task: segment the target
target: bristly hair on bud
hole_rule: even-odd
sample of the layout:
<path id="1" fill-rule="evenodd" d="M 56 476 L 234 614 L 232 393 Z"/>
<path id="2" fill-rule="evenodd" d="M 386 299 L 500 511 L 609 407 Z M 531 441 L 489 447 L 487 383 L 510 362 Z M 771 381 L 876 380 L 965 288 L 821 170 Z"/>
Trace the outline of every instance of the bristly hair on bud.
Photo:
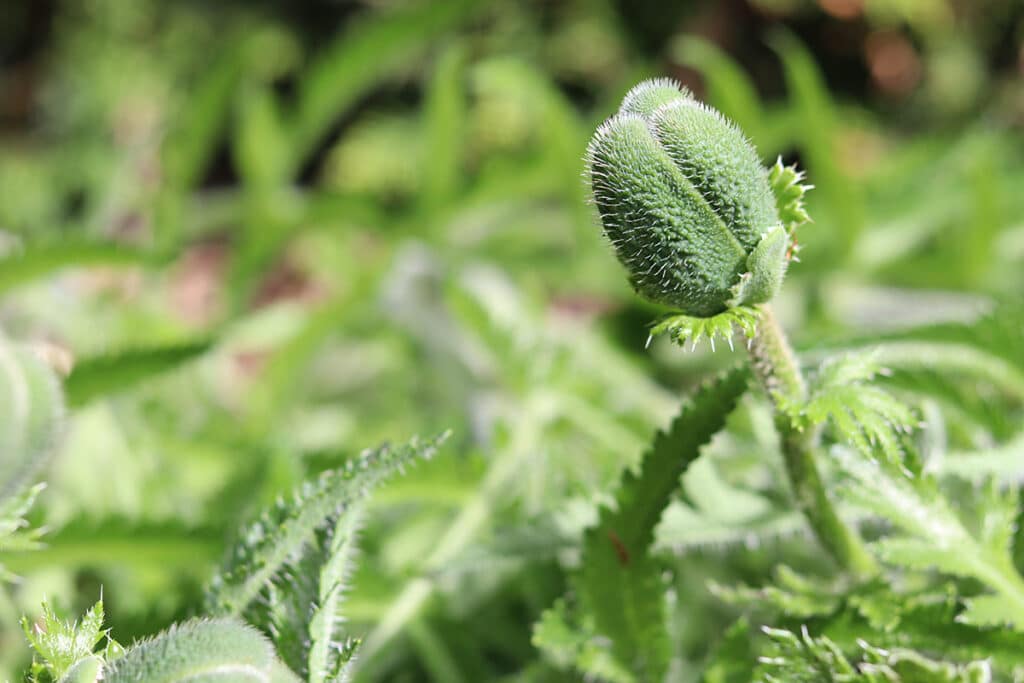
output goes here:
<path id="1" fill-rule="evenodd" d="M 709 317 L 734 307 L 768 302 L 779 289 L 788 262 L 789 236 L 780 217 L 769 176 L 753 147 L 738 128 L 713 109 L 695 100 L 690 93 L 669 79 L 653 79 L 635 86 L 625 97 L 618 112 L 598 128 L 587 150 L 587 175 L 604 230 L 639 294 L 691 316 Z"/>

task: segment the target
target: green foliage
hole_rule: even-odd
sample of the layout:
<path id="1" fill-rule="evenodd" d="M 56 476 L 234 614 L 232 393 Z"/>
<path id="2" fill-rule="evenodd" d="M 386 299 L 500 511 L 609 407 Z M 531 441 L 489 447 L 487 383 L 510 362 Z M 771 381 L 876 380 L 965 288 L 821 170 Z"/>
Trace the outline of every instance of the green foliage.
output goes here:
<path id="1" fill-rule="evenodd" d="M 662 335 L 667 335 L 675 343 L 684 348 L 688 341 L 692 352 L 703 339 L 708 339 L 711 350 L 715 351 L 715 340 L 724 341 L 733 350 L 733 338 L 736 331 L 740 331 L 748 341 L 754 337 L 760 312 L 755 308 L 739 306 L 710 317 L 696 317 L 678 314 L 665 316 L 651 328 L 649 339 Z"/>
<path id="2" fill-rule="evenodd" d="M 895 463 L 899 458 L 901 434 L 908 433 L 917 422 L 910 408 L 872 381 L 886 371 L 878 363 L 873 353 L 859 355 L 833 356 L 822 364 L 815 375 L 808 399 L 799 405 L 784 405 L 791 418 L 803 429 L 811 429 L 816 425 L 830 422 L 835 428 L 841 441 L 852 444 L 869 457 L 877 448 Z"/>
<path id="3" fill-rule="evenodd" d="M 109 630 L 103 629 L 104 613 L 102 599 L 86 612 L 81 621 L 70 622 L 60 618 L 48 603 L 43 602 L 41 618 L 33 622 L 23 616 L 22 627 L 26 638 L 34 651 L 35 658 L 32 665 L 31 676 L 32 681 L 67 681 L 71 683 L 94 683 L 99 672 L 97 665 L 105 661 L 112 661 L 123 655 L 123 648 L 109 636 Z M 101 651 L 97 654 L 97 647 L 104 643 Z"/>
<path id="4" fill-rule="evenodd" d="M 746 371 L 736 370 L 701 389 L 672 422 L 667 431 L 659 433 L 650 449 L 641 460 L 639 472 L 627 471 L 615 495 L 615 508 L 602 508 L 597 524 L 584 534 L 580 572 L 576 585 L 584 611 L 593 621 L 593 631 L 611 641 L 611 651 L 618 668 L 630 672 L 640 680 L 659 680 L 667 671 L 671 654 L 671 645 L 666 627 L 665 594 L 660 563 L 651 553 L 655 527 L 679 485 L 679 478 L 698 456 L 703 445 L 720 429 L 746 387 L 748 379 Z M 550 616 L 535 631 L 535 640 L 543 647 L 547 647 L 546 635 L 559 633 Z M 572 659 L 592 660 L 593 656 L 587 648 Z M 561 652 L 557 639 L 550 647 Z"/>
<path id="5" fill-rule="evenodd" d="M 325 472 L 313 481 L 304 483 L 289 498 L 279 500 L 274 507 L 240 533 L 239 541 L 212 582 L 206 599 L 210 613 L 221 615 L 240 615 L 254 603 L 266 586 L 276 580 L 288 580 L 281 573 L 290 571 L 291 563 L 301 559 L 303 550 L 315 540 L 318 531 L 326 526 L 333 527 L 340 516 L 369 493 L 373 486 L 419 459 L 431 457 L 447 435 L 424 441 L 415 439 L 399 447 L 384 446 L 364 452 L 342 469 Z M 327 572 L 329 582 L 325 589 L 332 590 L 331 580 L 338 572 Z"/>
<path id="6" fill-rule="evenodd" d="M 262 681 L 304 681 L 316 682 L 345 680 L 358 643 L 344 636 L 341 605 L 352 571 L 361 500 L 383 479 L 418 460 L 430 457 L 448 434 L 426 441 L 414 440 L 398 448 L 387 446 L 365 452 L 342 469 L 329 471 L 298 489 L 288 501 L 281 500 L 244 531 L 222 571 L 212 580 L 207 599 L 207 610 L 216 617 L 182 622 L 152 638 L 136 643 L 125 653 L 103 628 L 103 604 L 98 602 L 83 618 L 81 624 L 61 621 L 44 601 L 42 618 L 34 624 L 23 618 L 24 633 L 39 658 L 33 666 L 34 681 L 45 671 L 51 681 L 93 683 L 97 680 L 174 682 L 187 680 Z M 93 654 L 102 639 L 108 640 L 102 653 Z"/>
<path id="7" fill-rule="evenodd" d="M 45 484 L 37 484 L 36 486 L 27 488 L 20 493 L 8 497 L 0 501 L 0 581 L 9 581 L 15 579 L 15 575 L 5 569 L 2 560 L 4 552 L 35 550 L 40 547 L 41 530 L 30 528 L 25 516 L 32 507 L 39 493 L 45 488 Z"/>
<path id="8" fill-rule="evenodd" d="M 855 664 L 850 662 L 839 647 L 826 637 L 813 638 L 805 630 L 800 634 L 778 629 L 764 629 L 772 644 L 762 661 L 756 680 L 762 683 L 802 682 L 811 683 L 912 683 L 986 683 L 992 680 L 991 668 L 986 661 L 972 662 L 963 666 L 931 660 L 913 651 L 902 649 L 889 650 L 873 647 L 865 642 L 860 642 L 863 660 Z"/>
<path id="9" fill-rule="evenodd" d="M 873 463 L 857 455 L 847 455 L 840 460 L 843 471 L 849 476 L 848 495 L 859 504 L 896 525 L 906 536 L 885 538 L 875 543 L 876 553 L 886 562 L 911 569 L 934 569 L 950 575 L 974 579 L 995 593 L 967 598 L 965 611 L 957 617 L 959 621 L 982 626 L 1007 625 L 1020 629 L 1024 619 L 1024 582 L 1014 565 L 1011 546 L 1018 513 L 1018 495 L 1016 490 L 1002 491 L 992 482 L 980 487 L 970 523 L 956 511 L 942 493 L 932 477 Z"/>
<path id="10" fill-rule="evenodd" d="M 210 350 L 211 344 L 208 339 L 146 348 L 135 348 L 79 359 L 63 384 L 69 404 L 75 409 L 97 398 L 121 391 L 172 370 Z"/>
<path id="11" fill-rule="evenodd" d="M 68 376 L 64 379 L 64 391 L 70 406 L 80 407 L 100 397 L 108 396 L 131 387 L 175 368 L 207 352 L 211 347 L 211 342 L 206 339 L 147 348 L 136 348 L 77 360 Z"/>
<path id="12" fill-rule="evenodd" d="M 804 204 L 804 196 L 813 186 L 802 182 L 805 177 L 805 172 L 797 170 L 796 165 L 784 166 L 780 157 L 769 171 L 769 182 L 776 200 L 776 204 L 780 219 L 788 234 L 793 238 L 798 227 L 810 221 L 810 217 Z"/>
<path id="13" fill-rule="evenodd" d="M 0 336 L 0 503 L 21 490 L 31 478 L 42 466 L 54 448 L 63 426 L 64 404 L 59 385 L 51 369 L 27 347 L 11 344 Z"/>
<path id="14" fill-rule="evenodd" d="M 448 435 L 444 434 L 431 440 L 414 440 L 397 447 L 385 446 L 364 452 L 342 469 L 325 472 L 313 481 L 305 483 L 287 499 L 283 499 L 240 533 L 239 539 L 220 572 L 212 579 L 206 599 L 207 612 L 221 616 L 242 616 L 269 634 L 285 662 L 311 682 L 343 679 L 354 648 L 343 633 L 340 607 L 351 568 L 359 519 L 357 507 L 378 483 L 417 461 L 431 457 Z"/>
<path id="15" fill-rule="evenodd" d="M 155 255 L 146 251 L 118 244 L 94 241 L 62 242 L 52 244 L 31 244 L 19 252 L 0 258 L 0 294 L 31 281 L 67 268 L 95 267 L 99 266 L 118 267 L 143 266 L 158 263 L 160 259 Z"/>
<path id="16" fill-rule="evenodd" d="M 575 621 L 564 600 L 560 599 L 550 608 L 543 612 L 539 621 L 534 625 L 532 641 L 560 670 L 574 669 L 589 679 L 611 683 L 629 683 L 636 680 L 633 672 L 616 658 L 596 631 L 591 617 L 585 615 Z"/>
<path id="17" fill-rule="evenodd" d="M 871 0 L 844 19 L 834 3 L 751 0 L 748 12 L 731 3 L 521 2 L 391 0 L 367 3 L 170 3 L 157 0 L 57 0 L 13 5 L 0 25 L 8 56 L 0 67 L 0 565 L 0 680 L 91 682 L 116 670 L 147 676 L 159 668 L 143 647 L 117 668 L 94 612 L 77 626 L 38 613 L 42 597 L 81 611 L 102 591 L 117 640 L 201 652 L 222 663 L 191 679 L 463 681 L 670 680 L 745 683 L 755 680 L 1024 681 L 1019 487 L 1024 478 L 1024 269 L 1024 159 L 1013 3 Z M 698 448 L 639 459 L 649 434 L 670 422 L 680 397 L 763 341 L 765 305 L 729 307 L 774 292 L 782 269 L 788 280 L 773 305 L 796 350 L 789 369 L 765 366 L 775 393 L 745 392 L 715 437 Z M 635 151 L 656 166 L 616 176 L 652 191 L 637 201 L 619 189 L 597 210 L 628 239 L 657 232 L 669 255 L 720 256 L 706 272 L 697 257 L 672 269 L 637 258 L 646 290 L 670 309 L 636 301 L 599 234 L 585 195 L 612 176 L 578 178 L 588 141 L 601 120 L 621 108 L 606 127 L 605 156 L 631 170 Z M 357 472 L 355 445 L 452 427 L 451 452 L 366 497 L 378 475 Z M 17 615 L 28 614 L 36 641 L 50 634 L 61 675 L 27 647 Z M 860 536 L 872 571 L 849 570 L 836 548 Z M 628 566 L 603 530 L 627 523 Z M 690 353 L 643 341 L 648 322 Z M 683 278 L 705 310 L 685 307 L 671 282 Z M 238 541 L 249 550 L 228 552 L 232 532 L 270 506 Z M 706 241 L 678 245 L 696 226 L 721 225 Z M 203 601 L 212 566 L 227 554 L 226 570 Z M 688 87 L 658 79 L 622 98 L 637 81 L 671 73 Z M 687 432 L 694 441 L 724 419 L 717 414 Z M 253 644 L 255 669 L 227 641 Z M 214 623 L 180 619 L 217 609 Z"/>

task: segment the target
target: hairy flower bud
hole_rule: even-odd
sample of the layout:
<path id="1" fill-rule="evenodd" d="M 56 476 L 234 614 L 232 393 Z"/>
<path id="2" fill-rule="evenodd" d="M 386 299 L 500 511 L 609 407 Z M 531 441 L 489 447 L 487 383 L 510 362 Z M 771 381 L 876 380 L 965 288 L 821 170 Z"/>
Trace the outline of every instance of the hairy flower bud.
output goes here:
<path id="1" fill-rule="evenodd" d="M 699 317 L 711 316 L 732 307 L 767 302 L 776 294 L 786 269 L 789 237 L 780 219 L 766 169 L 761 164 L 756 151 L 739 129 L 715 110 L 699 102 L 672 80 L 656 79 L 639 84 L 627 94 L 618 113 L 601 125 L 589 145 L 587 159 L 592 191 L 603 226 L 635 289 L 648 299 Z"/>
<path id="2" fill-rule="evenodd" d="M 224 683 L 292 683 L 298 680 L 292 673 L 277 664 L 272 645 L 263 635 L 251 627 L 232 619 L 195 619 L 172 627 L 151 639 L 143 641 L 107 666 L 103 676 L 104 683 L 176 683 L 186 681 L 218 681 Z"/>

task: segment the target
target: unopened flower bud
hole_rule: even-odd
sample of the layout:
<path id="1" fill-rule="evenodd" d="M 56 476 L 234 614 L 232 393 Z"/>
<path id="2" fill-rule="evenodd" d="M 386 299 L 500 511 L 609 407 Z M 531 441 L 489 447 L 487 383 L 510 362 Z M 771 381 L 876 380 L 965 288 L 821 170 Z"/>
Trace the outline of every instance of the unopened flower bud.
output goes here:
<path id="1" fill-rule="evenodd" d="M 672 81 L 658 79 L 641 83 L 628 93 L 618 113 L 599 127 L 587 151 L 588 170 L 593 194 L 603 226 L 635 289 L 646 298 L 692 316 L 707 317 L 737 306 L 767 302 L 776 294 L 786 270 L 789 236 L 781 223 L 767 173 L 753 147 L 739 129 L 715 110 L 699 102 Z"/>

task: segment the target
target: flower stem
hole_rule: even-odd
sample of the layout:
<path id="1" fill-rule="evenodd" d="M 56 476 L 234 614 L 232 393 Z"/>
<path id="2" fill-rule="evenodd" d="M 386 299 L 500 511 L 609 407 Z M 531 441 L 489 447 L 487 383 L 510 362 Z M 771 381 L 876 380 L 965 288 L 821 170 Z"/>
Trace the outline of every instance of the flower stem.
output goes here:
<path id="1" fill-rule="evenodd" d="M 756 333 L 750 345 L 750 355 L 754 372 L 773 402 L 775 425 L 778 433 L 786 470 L 796 502 L 808 521 L 819 542 L 840 565 L 858 575 L 868 576 L 877 572 L 877 564 L 866 548 L 857 531 L 841 519 L 825 490 L 815 458 L 816 433 L 812 430 L 800 430 L 793 423 L 789 415 L 781 408 L 780 403 L 799 404 L 807 399 L 807 388 L 791 347 L 770 305 L 764 305 Z"/>

